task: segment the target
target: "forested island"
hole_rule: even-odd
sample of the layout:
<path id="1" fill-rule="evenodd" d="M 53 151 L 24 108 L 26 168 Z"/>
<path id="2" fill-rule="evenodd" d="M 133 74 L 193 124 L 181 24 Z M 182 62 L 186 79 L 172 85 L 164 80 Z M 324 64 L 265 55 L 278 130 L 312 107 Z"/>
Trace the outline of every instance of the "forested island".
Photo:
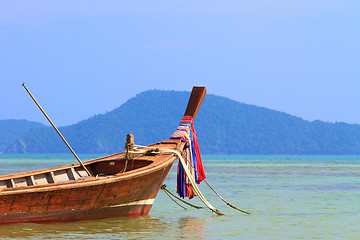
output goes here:
<path id="1" fill-rule="evenodd" d="M 360 154 L 360 124 L 334 123 L 319 121 L 309 121 L 278 111 L 234 101 L 224 97 L 207 94 L 195 121 L 195 127 L 198 134 L 200 149 L 203 154 L 335 154 L 351 155 Z M 129 132 L 135 135 L 135 143 L 145 145 L 167 139 L 176 129 L 186 107 L 190 92 L 154 90 L 148 90 L 137 95 L 112 111 L 103 114 L 99 114 L 75 124 L 59 128 L 62 133 L 77 153 L 92 153 L 101 154 L 123 151 L 126 136 Z M 39 123 L 22 120 L 0 120 L 0 152 L 5 153 L 70 153 L 54 130 L 50 127 Z"/>

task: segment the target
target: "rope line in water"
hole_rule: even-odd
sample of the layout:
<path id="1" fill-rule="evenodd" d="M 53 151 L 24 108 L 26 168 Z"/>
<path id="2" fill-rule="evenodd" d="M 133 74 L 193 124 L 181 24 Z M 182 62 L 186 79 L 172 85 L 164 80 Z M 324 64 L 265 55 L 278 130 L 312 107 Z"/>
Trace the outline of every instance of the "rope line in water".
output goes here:
<path id="1" fill-rule="evenodd" d="M 201 178 L 212 191 L 224 202 L 229 206 L 232 208 L 245 214 L 250 214 L 250 213 L 244 210 L 240 209 L 229 202 L 225 199 L 211 187 L 211 186 L 197 170 L 195 167 L 190 164 L 191 168 L 195 170 Z M 160 150 L 159 148 L 156 149 L 157 150 L 159 149 L 160 153 L 162 152 L 166 152 L 166 150 L 169 152 L 176 154 L 179 158 L 183 166 L 185 166 L 182 161 L 189 161 L 186 159 L 184 159 L 178 151 L 172 150 L 170 149 L 163 150 L 164 148 Z M 202 196 L 203 198 L 203 200 L 200 196 L 199 197 L 204 203 L 205 205 L 209 207 L 209 209 L 215 212 L 219 210 L 217 210 L 209 204 L 210 206 L 203 201 L 204 198 L 204 200 L 207 202 L 205 198 Z M 188 203 L 174 195 L 168 190 L 166 189 L 171 194 L 178 199 L 182 201 L 187 204 L 189 204 Z M 134 145 L 138 147 L 151 148 L 149 147 L 139 145 Z M 195 190 L 195 188 L 191 180 L 194 180 L 189 177 L 189 179 Z M 197 186 L 196 187 L 200 193 L 201 193 Z M 189 176 L 186 170 L 185 173 Z M 221 213 L 218 215 L 222 215 L 222 213 L 218 212 Z M 196 189 L 195 192 L 197 192 Z"/>
<path id="2" fill-rule="evenodd" d="M 162 185 L 161 188 L 171 200 L 177 204 L 177 205 L 186 210 L 188 208 L 186 208 L 173 199 L 171 195 L 169 194 L 170 192 L 168 194 L 168 190 L 163 186 L 165 185 Z"/>
<path id="3" fill-rule="evenodd" d="M 196 184 L 193 178 L 189 177 L 190 176 L 191 176 L 188 169 L 185 167 L 186 165 L 185 161 L 180 152 L 175 150 L 169 149 L 164 149 L 158 148 L 160 153 L 172 153 L 176 155 L 179 159 L 184 168 L 185 172 L 188 177 L 190 182 L 194 189 L 194 190 L 202 202 L 212 211 L 218 215 L 225 215 L 211 205 L 205 198 Z M 140 147 L 149 148 L 149 147 L 144 146 L 140 146 Z M 140 145 L 136 145 L 134 146 L 138 146 Z"/>
<path id="4" fill-rule="evenodd" d="M 195 168 L 191 165 L 190 165 L 198 174 L 210 189 L 223 201 L 229 206 L 233 208 L 234 208 L 234 209 L 246 214 L 250 214 L 249 212 L 242 210 L 233 205 L 222 197 L 222 196 L 215 191 L 211 186 L 203 177 L 197 170 L 196 168 Z M 189 161 L 187 160 L 185 159 L 185 161 Z"/>
<path id="5" fill-rule="evenodd" d="M 197 170 L 195 167 L 190 164 L 189 164 L 198 174 L 210 189 L 224 202 L 229 206 L 232 208 L 245 214 L 250 214 L 250 213 L 244 210 L 240 209 L 229 202 L 225 199 L 211 187 L 211 186 Z M 145 146 L 136 145 L 136 146 L 143 147 Z M 186 158 L 185 161 L 188 161 Z M 149 148 L 148 146 L 147 148 Z"/>
<path id="6" fill-rule="evenodd" d="M 161 187 L 162 190 L 164 190 L 164 192 L 168 194 L 168 196 L 172 199 L 169 195 L 169 194 L 177 199 L 182 202 L 194 208 L 199 209 L 203 209 L 203 207 L 197 206 L 187 202 L 184 200 L 178 197 L 170 191 L 167 189 L 165 184 L 164 183 Z M 184 208 L 184 207 L 180 205 L 180 206 Z M 176 201 L 175 202 L 179 205 Z"/>

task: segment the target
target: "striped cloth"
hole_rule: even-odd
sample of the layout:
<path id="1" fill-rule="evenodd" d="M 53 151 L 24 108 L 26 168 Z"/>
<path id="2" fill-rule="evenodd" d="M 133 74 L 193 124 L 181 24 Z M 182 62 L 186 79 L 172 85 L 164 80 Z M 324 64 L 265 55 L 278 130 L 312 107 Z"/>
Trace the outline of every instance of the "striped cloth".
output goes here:
<path id="1" fill-rule="evenodd" d="M 183 168 L 184 167 L 188 168 L 191 176 L 188 176 L 194 178 L 198 185 L 201 181 L 206 178 L 202 163 L 200 152 L 197 139 L 197 135 L 195 130 L 193 124 L 194 119 L 190 116 L 184 116 L 175 132 L 170 138 L 176 139 L 180 139 L 185 142 L 185 147 L 182 154 L 186 162 L 186 166 L 182 166 L 179 161 L 178 167 L 177 180 L 177 192 L 180 197 L 189 197 L 190 199 L 196 195 L 185 172 Z"/>

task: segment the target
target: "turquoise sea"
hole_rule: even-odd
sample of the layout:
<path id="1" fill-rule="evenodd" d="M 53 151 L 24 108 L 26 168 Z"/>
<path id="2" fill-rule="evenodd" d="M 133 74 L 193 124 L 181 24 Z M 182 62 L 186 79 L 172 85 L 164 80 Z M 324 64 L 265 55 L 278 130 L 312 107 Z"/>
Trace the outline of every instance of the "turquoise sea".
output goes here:
<path id="1" fill-rule="evenodd" d="M 248 216 L 225 205 L 204 183 L 200 184 L 200 188 L 209 202 L 219 210 L 227 215 L 218 216 L 206 209 L 197 210 L 188 208 L 184 210 L 171 201 L 164 192 L 160 190 L 149 216 L 134 218 L 120 218 L 101 220 L 85 221 L 57 224 L 19 224 L 0 226 L 0 238 L 9 239 L 166 239 L 309 239 L 360 239 L 360 156 L 203 156 L 203 162 L 208 181 L 218 193 L 234 205 L 252 213 Z M 77 162 L 71 155 L 0 155 L 0 175 L 5 174 L 57 166 Z M 175 192 L 176 180 L 176 163 L 165 182 L 169 190 Z M 80 155 L 83 160 L 89 159 L 98 156 Z M 192 199 L 192 204 L 203 205 L 198 199 Z"/>

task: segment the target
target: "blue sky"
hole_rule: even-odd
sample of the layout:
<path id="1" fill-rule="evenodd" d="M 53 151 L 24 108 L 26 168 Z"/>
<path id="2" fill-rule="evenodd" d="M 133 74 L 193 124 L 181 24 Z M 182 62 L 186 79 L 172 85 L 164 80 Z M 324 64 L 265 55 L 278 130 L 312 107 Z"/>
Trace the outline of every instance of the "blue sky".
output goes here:
<path id="1" fill-rule="evenodd" d="M 316 119 L 333 122 L 360 123 L 360 1 L 305 0 L 197 1 L 110 1 L 47 1 L 10 1 L 0 0 L 0 119 L 24 119 L 46 123 L 44 118 L 21 86 L 24 81 L 57 126 L 71 125 L 94 115 L 112 110 L 140 92 L 150 89 L 156 89 L 190 91 L 193 85 L 207 86 L 209 93 L 227 97 L 237 101 L 260 106 L 289 113 L 311 121 Z"/>

